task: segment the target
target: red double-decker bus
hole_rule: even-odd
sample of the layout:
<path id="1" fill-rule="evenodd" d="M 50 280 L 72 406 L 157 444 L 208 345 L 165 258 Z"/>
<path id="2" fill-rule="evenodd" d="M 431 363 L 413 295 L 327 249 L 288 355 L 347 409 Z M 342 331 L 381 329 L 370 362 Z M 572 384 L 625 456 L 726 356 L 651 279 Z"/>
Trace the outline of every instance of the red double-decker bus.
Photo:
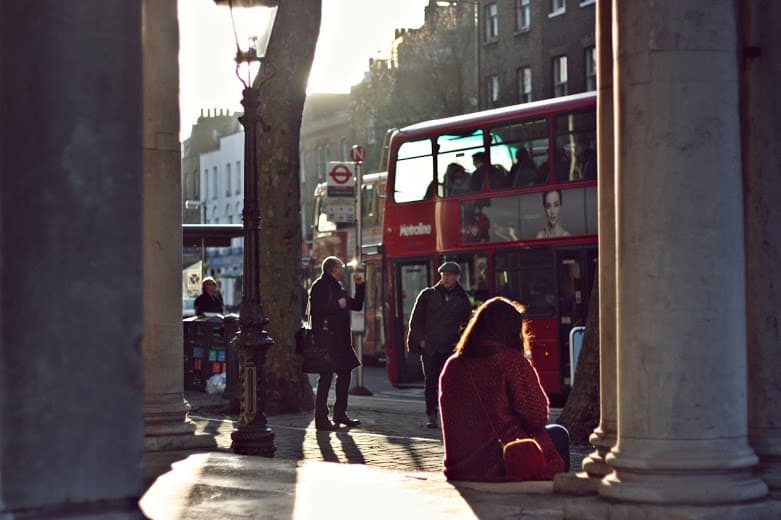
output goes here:
<path id="1" fill-rule="evenodd" d="M 544 387 L 554 402 L 565 399 L 570 385 L 569 330 L 584 323 L 597 260 L 596 94 L 585 93 L 420 123 L 396 131 L 391 139 L 382 241 L 386 264 L 389 340 L 386 346 L 389 378 L 395 386 L 416 385 L 423 381 L 418 354 L 405 355 L 403 347 L 411 312 L 418 292 L 439 280 L 436 267 L 445 260 L 457 261 L 462 267 L 461 282 L 476 306 L 490 296 L 503 295 L 525 304 L 533 338 L 530 350 Z"/>

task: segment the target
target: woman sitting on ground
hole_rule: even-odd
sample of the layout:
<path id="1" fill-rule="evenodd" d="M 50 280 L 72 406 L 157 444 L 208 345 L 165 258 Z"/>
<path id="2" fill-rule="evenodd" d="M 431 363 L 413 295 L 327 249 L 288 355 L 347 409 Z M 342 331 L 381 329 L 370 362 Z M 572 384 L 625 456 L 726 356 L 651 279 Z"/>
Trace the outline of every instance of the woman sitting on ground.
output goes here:
<path id="1" fill-rule="evenodd" d="M 546 425 L 549 418 L 549 402 L 533 366 L 525 356 L 529 340 L 523 317 L 523 306 L 502 297 L 494 297 L 482 304 L 467 326 L 453 354 L 445 364 L 440 380 L 440 405 L 444 450 L 444 474 L 450 480 L 493 481 L 514 480 L 505 473 L 502 450 L 497 437 L 506 442 L 519 438 L 531 438 L 537 441 L 542 450 L 545 461 L 544 465 L 531 471 L 534 480 L 551 480 L 556 473 L 568 471 L 569 461 L 569 436 L 565 428 L 559 425 Z"/>

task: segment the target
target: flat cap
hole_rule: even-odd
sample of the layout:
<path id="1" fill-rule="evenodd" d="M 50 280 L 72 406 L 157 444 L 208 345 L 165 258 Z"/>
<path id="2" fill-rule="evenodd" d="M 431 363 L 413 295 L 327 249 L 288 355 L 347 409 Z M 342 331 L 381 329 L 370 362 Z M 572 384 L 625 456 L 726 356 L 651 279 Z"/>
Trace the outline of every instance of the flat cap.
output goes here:
<path id="1" fill-rule="evenodd" d="M 446 261 L 438 268 L 438 272 L 443 273 L 451 273 L 460 275 L 461 269 L 458 263 L 451 261 Z"/>

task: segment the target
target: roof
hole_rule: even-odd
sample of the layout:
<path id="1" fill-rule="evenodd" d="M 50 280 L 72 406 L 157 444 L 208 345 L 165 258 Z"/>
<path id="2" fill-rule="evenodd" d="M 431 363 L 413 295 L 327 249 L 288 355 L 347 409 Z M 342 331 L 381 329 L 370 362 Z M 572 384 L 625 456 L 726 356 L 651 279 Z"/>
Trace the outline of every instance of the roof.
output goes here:
<path id="1" fill-rule="evenodd" d="M 243 236 L 243 224 L 182 224 L 183 247 L 226 247 L 230 246 L 231 239 Z"/>

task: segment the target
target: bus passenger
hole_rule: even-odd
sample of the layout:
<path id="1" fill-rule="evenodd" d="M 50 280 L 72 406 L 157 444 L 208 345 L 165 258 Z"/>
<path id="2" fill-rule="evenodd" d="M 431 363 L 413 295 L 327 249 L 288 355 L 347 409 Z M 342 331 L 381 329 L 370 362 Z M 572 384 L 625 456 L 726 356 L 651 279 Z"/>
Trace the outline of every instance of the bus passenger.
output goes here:
<path id="1" fill-rule="evenodd" d="M 468 193 L 471 191 L 469 175 L 461 164 L 454 162 L 448 165 L 444 176 L 445 194 L 446 197 L 450 197 Z"/>
<path id="2" fill-rule="evenodd" d="M 504 468 L 503 453 L 496 442 L 504 444 L 516 439 L 533 439 L 537 444 L 538 462 L 524 470 L 528 480 L 551 480 L 555 474 L 569 471 L 569 434 L 562 425 L 547 425 L 549 418 L 549 402 L 534 366 L 523 354 L 529 347 L 529 335 L 523 319 L 524 306 L 501 297 L 493 297 L 480 306 L 462 334 L 454 353 L 447 361 L 441 374 L 439 403 L 441 411 L 444 452 L 444 475 L 450 480 L 493 481 L 522 480 L 508 475 Z"/>
<path id="3" fill-rule="evenodd" d="M 555 154 L 553 159 L 554 169 L 554 179 L 556 183 L 563 183 L 571 181 L 574 168 L 569 156 L 563 147 L 556 147 Z"/>
<path id="4" fill-rule="evenodd" d="M 444 363 L 452 353 L 461 331 L 471 315 L 471 304 L 467 294 L 459 282 L 461 269 L 458 263 L 447 260 L 438 269 L 442 279 L 433 286 L 423 289 L 417 296 L 410 318 L 409 327 L 408 350 L 421 352 L 425 391 L 425 406 L 428 419 L 427 428 L 438 428 L 437 418 L 438 388 L 439 377 Z"/>
<path id="5" fill-rule="evenodd" d="M 516 188 L 520 188 L 539 184 L 540 176 L 535 164 L 525 147 L 519 147 L 516 153 L 516 162 L 510 170 L 510 174 L 512 186 Z"/>
<path id="6" fill-rule="evenodd" d="M 562 195 L 560 190 L 551 190 L 543 193 L 542 198 L 543 205 L 547 220 L 546 227 L 537 233 L 536 238 L 544 238 L 563 237 L 570 236 L 569 232 L 561 226 L 560 219 L 560 210 L 562 202 Z"/>
<path id="7" fill-rule="evenodd" d="M 591 147 L 588 138 L 585 136 L 581 136 L 578 140 L 575 148 L 577 163 L 576 169 L 578 178 L 581 180 L 596 179 L 597 175 L 597 158 L 596 153 Z"/>
<path id="8" fill-rule="evenodd" d="M 485 172 L 489 167 L 486 163 L 486 155 L 484 151 L 474 153 L 472 157 L 474 168 L 472 175 L 472 191 L 483 191 L 484 186 Z M 511 186 L 509 174 L 501 165 L 490 165 L 489 176 L 489 182 L 491 190 L 497 190 L 506 189 Z"/>

